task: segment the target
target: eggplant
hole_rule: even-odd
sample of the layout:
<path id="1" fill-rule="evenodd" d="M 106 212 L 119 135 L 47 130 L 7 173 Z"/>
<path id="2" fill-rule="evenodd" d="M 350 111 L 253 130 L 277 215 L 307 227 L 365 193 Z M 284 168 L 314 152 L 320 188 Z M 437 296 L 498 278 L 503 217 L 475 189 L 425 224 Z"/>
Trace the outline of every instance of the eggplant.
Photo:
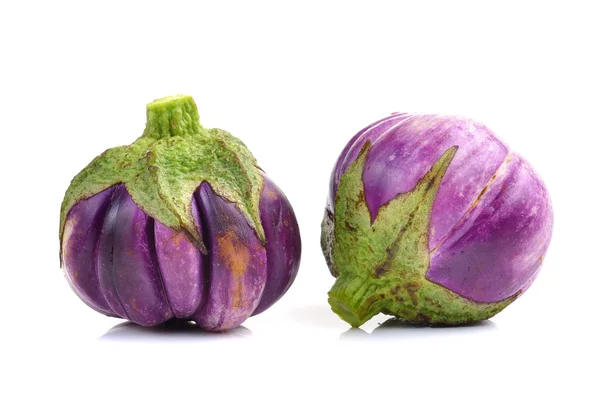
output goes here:
<path id="1" fill-rule="evenodd" d="M 430 114 L 395 113 L 360 130 L 344 148 L 331 174 L 329 194 L 322 224 L 321 246 L 330 271 L 337 278 L 329 294 L 329 302 L 334 312 L 351 325 L 358 327 L 375 315 L 384 313 L 418 324 L 451 325 L 465 324 L 487 319 L 495 315 L 524 293 L 539 273 L 551 240 L 553 221 L 551 200 L 544 182 L 525 159 L 513 151 L 486 126 L 468 118 Z"/>
<path id="2" fill-rule="evenodd" d="M 147 106 L 147 122 L 144 134 L 131 145 L 112 148 L 98 156 L 72 180 L 61 206 L 60 227 L 60 259 L 68 282 L 85 304 L 104 315 L 123 318 L 144 326 L 153 326 L 172 319 L 193 321 L 208 331 L 220 331 L 237 327 L 249 317 L 265 311 L 286 293 L 297 275 L 301 256 L 301 242 L 297 220 L 288 199 L 257 165 L 255 159 L 245 145 L 226 131 L 201 126 L 196 104 L 190 96 L 173 96 L 154 101 Z"/>

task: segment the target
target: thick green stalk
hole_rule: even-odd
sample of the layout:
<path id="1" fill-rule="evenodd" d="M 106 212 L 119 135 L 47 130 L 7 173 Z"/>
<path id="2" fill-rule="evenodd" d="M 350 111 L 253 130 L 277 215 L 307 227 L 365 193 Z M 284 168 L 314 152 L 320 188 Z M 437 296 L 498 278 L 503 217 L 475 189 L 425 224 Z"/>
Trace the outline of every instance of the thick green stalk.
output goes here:
<path id="1" fill-rule="evenodd" d="M 203 128 L 200 123 L 200 119 L 195 102 L 190 96 L 180 95 L 155 100 L 147 105 L 147 118 L 146 127 L 143 135 L 151 135 L 161 137 L 180 136 L 198 134 Z"/>
<path id="2" fill-rule="evenodd" d="M 337 314 L 344 320 L 354 327 L 359 327 L 365 322 L 385 309 L 388 303 L 388 300 L 384 294 L 385 290 L 377 281 L 370 278 L 348 278 L 340 275 L 336 280 L 334 285 L 328 294 L 329 298 L 328 301 L 333 311 Z"/>

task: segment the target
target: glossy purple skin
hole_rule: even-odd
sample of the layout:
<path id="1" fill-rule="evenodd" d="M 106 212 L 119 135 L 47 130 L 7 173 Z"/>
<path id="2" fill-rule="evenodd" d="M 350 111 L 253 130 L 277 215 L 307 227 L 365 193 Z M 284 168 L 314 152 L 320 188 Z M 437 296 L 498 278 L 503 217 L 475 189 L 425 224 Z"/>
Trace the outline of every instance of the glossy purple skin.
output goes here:
<path id="1" fill-rule="evenodd" d="M 291 205 L 281 190 L 265 176 L 263 196 L 260 202 L 261 221 L 265 232 L 267 244 L 267 281 L 260 301 L 252 315 L 259 314 L 267 309 L 281 298 L 291 286 L 298 271 L 300 263 L 301 243 L 299 230 L 297 221 Z"/>
<path id="2" fill-rule="evenodd" d="M 142 325 L 154 325 L 172 318 L 173 314 L 165 291 L 157 261 L 153 235 L 154 221 L 137 207 L 122 184 L 114 191 L 111 204 L 104 221 L 98 244 L 97 265 L 98 275 L 108 303 L 121 316 Z"/>
<path id="3" fill-rule="evenodd" d="M 528 288 L 538 272 L 551 239 L 553 216 L 549 195 L 541 179 L 524 159 L 514 153 L 485 126 L 472 120 L 456 117 L 397 113 L 371 124 L 353 137 L 341 154 L 331 176 L 328 207 L 331 211 L 339 179 L 354 160 L 365 143 L 370 140 L 372 146 L 366 161 L 363 176 L 366 203 L 374 220 L 380 207 L 400 193 L 409 192 L 446 150 L 454 145 L 458 146 L 458 150 L 443 179 L 432 209 L 429 236 L 429 245 L 431 260 L 427 278 L 463 296 L 478 302 L 493 302 L 505 299 Z"/>
<path id="4" fill-rule="evenodd" d="M 195 321 L 204 328 L 211 330 L 232 328 L 239 325 L 250 316 L 258 304 L 266 283 L 267 271 L 266 250 L 254 232 L 248 226 L 244 218 L 233 203 L 227 202 L 215 194 L 207 183 L 203 183 L 196 195 L 203 217 L 211 218 L 206 225 L 206 232 L 208 236 L 205 241 L 211 254 L 209 265 L 209 297 L 194 317 Z"/>
<path id="5" fill-rule="evenodd" d="M 65 242 L 63 246 L 63 266 L 67 280 L 80 298 L 89 306 L 97 311 L 110 316 L 117 316 L 106 300 L 100 289 L 100 282 L 96 270 L 96 254 L 97 240 L 101 230 L 100 226 L 109 207 L 114 189 L 110 189 L 79 203 L 72 208 L 68 223 L 65 227 Z"/>
<path id="6" fill-rule="evenodd" d="M 159 222 L 154 221 L 155 245 L 159 268 L 170 305 L 175 317 L 182 319 L 186 319 L 192 316 L 205 298 L 207 292 L 206 281 L 206 258 L 194 245 L 190 243 L 182 232 L 176 232 Z M 192 203 L 192 213 L 201 235 L 203 231 L 200 219 L 197 203 Z"/>
<path id="7" fill-rule="evenodd" d="M 175 232 L 147 215 L 134 203 L 124 185 L 117 185 L 76 204 L 68 214 L 63 237 L 63 264 L 66 277 L 77 294 L 92 308 L 106 315 L 124 318 L 145 326 L 155 325 L 171 319 L 193 320 L 206 330 L 219 331 L 237 327 L 250 316 L 264 311 L 280 298 L 290 286 L 297 273 L 301 253 L 298 226 L 291 207 L 280 189 L 265 177 L 265 185 L 261 196 L 260 211 L 267 242 L 263 245 L 235 206 L 216 195 L 207 183 L 203 183 L 198 189 L 192 202 L 193 215 L 209 251 L 206 257 L 180 232 Z"/>

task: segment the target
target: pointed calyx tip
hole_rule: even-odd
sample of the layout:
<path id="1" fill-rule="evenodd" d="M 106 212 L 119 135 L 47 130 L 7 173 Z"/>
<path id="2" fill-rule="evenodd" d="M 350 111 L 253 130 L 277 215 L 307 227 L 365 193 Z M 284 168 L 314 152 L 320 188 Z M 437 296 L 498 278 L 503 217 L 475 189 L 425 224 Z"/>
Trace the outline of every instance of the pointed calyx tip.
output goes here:
<path id="1" fill-rule="evenodd" d="M 147 120 L 144 135 L 153 135 L 159 137 L 165 137 L 190 135 L 199 133 L 202 128 L 196 105 L 192 97 L 184 95 L 175 95 L 155 100 L 147 105 Z"/>

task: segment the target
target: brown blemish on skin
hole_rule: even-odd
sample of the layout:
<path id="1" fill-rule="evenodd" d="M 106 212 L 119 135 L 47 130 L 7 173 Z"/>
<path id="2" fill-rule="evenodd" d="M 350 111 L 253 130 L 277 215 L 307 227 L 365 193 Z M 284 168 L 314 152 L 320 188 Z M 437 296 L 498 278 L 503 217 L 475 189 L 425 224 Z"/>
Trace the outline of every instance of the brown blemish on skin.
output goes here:
<path id="1" fill-rule="evenodd" d="M 489 187 L 489 185 L 487 185 L 483 187 L 483 188 L 476 198 L 475 200 L 470 207 L 468 211 L 470 211 L 474 209 L 479 203 L 487 191 Z"/>
<path id="2" fill-rule="evenodd" d="M 277 193 L 273 190 L 271 189 L 267 189 L 265 192 L 266 195 L 270 198 L 274 200 L 276 200 L 278 197 Z"/>
<path id="3" fill-rule="evenodd" d="M 78 220 L 74 217 L 70 217 L 72 218 L 67 219 L 64 226 L 63 235 L 63 239 L 62 239 L 64 247 L 63 250 L 63 256 L 66 257 L 68 256 L 70 251 L 75 249 L 76 241 L 74 237 L 73 232 Z"/>
<path id="4" fill-rule="evenodd" d="M 234 308 L 241 308 L 245 306 L 245 294 L 244 277 L 250 261 L 251 256 L 248 248 L 238 237 L 233 231 L 228 231 L 226 234 L 217 236 L 217 242 L 219 254 L 224 260 L 226 265 L 231 272 L 233 279 L 233 287 L 231 299 L 231 306 Z"/>
<path id="5" fill-rule="evenodd" d="M 187 238 L 183 232 L 176 232 L 178 233 L 173 233 L 173 234 L 168 240 L 173 246 L 178 247 L 182 240 Z"/>
<path id="6" fill-rule="evenodd" d="M 286 219 L 283 220 L 283 224 L 285 227 L 289 227 L 289 221 Z"/>
<path id="7" fill-rule="evenodd" d="M 78 276 L 78 272 L 74 272 L 72 275 L 72 279 L 73 281 L 77 280 Z"/>
<path id="8" fill-rule="evenodd" d="M 135 298 L 133 298 L 130 303 L 131 306 L 134 312 L 138 312 L 138 309 L 136 303 Z"/>

